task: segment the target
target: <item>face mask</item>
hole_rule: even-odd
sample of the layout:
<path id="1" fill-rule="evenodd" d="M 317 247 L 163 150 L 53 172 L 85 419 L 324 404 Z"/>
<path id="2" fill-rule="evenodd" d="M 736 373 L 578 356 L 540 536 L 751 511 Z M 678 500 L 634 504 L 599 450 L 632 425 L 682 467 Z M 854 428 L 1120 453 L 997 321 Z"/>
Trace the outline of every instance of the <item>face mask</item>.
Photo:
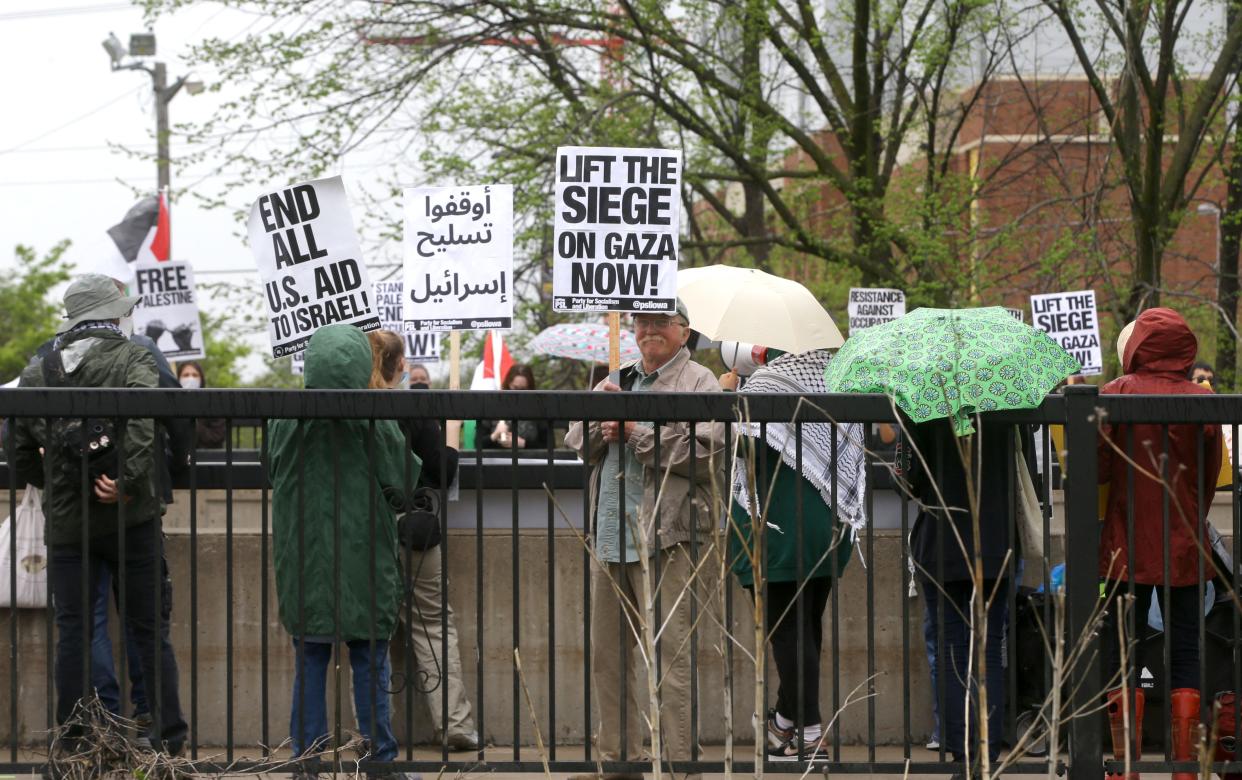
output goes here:
<path id="1" fill-rule="evenodd" d="M 431 386 L 427 383 L 423 382 L 414 382 L 409 385 L 410 389 L 423 390 L 429 390 Z"/>
<path id="2" fill-rule="evenodd" d="M 133 335 L 134 329 L 134 322 L 132 316 L 127 316 L 120 319 L 118 325 L 122 332 L 127 338 Z"/>
<path id="3" fill-rule="evenodd" d="M 187 376 L 180 380 L 181 388 L 190 389 L 196 389 L 201 388 L 201 378 L 194 376 Z"/>

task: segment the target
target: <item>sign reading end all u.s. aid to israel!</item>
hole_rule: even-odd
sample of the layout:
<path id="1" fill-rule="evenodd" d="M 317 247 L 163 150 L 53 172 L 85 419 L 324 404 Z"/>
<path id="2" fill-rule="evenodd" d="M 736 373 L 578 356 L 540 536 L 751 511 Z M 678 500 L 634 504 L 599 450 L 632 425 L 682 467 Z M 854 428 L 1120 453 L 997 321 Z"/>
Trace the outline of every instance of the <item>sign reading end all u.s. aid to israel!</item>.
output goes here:
<path id="1" fill-rule="evenodd" d="M 1083 375 L 1102 374 L 1103 367 L 1102 352 L 1099 335 L 1097 309 L 1094 290 L 1031 295 L 1032 323 L 1034 327 L 1045 332 L 1081 364 Z"/>
<path id="2" fill-rule="evenodd" d="M 513 189 L 511 185 L 412 187 L 404 190 L 404 283 L 403 318 L 405 330 L 426 331 L 506 329 L 512 328 L 514 294 L 513 265 Z"/>
<path id="3" fill-rule="evenodd" d="M 263 284 L 268 334 L 275 358 L 291 355 L 304 349 L 314 331 L 325 325 L 339 323 L 355 325 L 365 331 L 379 329 L 380 322 L 375 310 L 368 270 L 362 258 L 342 178 L 335 177 L 267 190 L 252 206 L 248 224 L 249 239 Z"/>
<path id="4" fill-rule="evenodd" d="M 553 309 L 559 311 L 674 311 L 679 250 L 681 152 L 675 150 L 591 147 L 562 147 L 557 149 L 555 194 L 554 235 Z"/>

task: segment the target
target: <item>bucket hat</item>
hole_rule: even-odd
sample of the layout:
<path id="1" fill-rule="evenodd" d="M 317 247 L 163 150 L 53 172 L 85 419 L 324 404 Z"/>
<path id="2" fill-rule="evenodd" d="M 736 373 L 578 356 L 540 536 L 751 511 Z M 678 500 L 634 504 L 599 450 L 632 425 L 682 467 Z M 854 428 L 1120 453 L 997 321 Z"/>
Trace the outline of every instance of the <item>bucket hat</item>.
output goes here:
<path id="1" fill-rule="evenodd" d="M 73 281 L 66 291 L 63 299 L 66 312 L 66 322 L 58 329 L 57 333 L 64 333 L 86 321 L 119 319 L 128 315 L 141 297 L 123 295 L 112 278 L 99 274 L 86 274 Z"/>

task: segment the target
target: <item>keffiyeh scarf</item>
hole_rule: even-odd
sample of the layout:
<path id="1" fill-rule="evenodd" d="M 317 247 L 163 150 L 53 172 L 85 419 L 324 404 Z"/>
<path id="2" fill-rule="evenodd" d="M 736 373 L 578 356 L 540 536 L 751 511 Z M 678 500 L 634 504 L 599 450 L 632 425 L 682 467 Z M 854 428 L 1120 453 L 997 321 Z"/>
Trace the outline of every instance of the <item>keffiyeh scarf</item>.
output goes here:
<path id="1" fill-rule="evenodd" d="M 817 489 L 826 505 L 833 508 L 837 517 L 858 532 L 866 525 L 865 500 L 867 478 L 863 424 L 803 423 L 801 438 L 801 473 Z M 740 394 L 793 393 L 808 395 L 825 393 L 824 372 L 831 355 L 827 349 L 783 355 L 759 370 L 744 384 Z M 767 423 L 765 432 L 767 445 L 781 454 L 783 462 L 793 469 L 797 463 L 795 426 L 790 423 Z M 737 457 L 734 466 L 732 493 L 735 499 L 750 512 L 745 462 Z M 743 422 L 736 425 L 738 435 L 759 438 L 761 426 L 757 423 Z M 833 427 L 836 431 L 836 503 L 833 502 Z"/>

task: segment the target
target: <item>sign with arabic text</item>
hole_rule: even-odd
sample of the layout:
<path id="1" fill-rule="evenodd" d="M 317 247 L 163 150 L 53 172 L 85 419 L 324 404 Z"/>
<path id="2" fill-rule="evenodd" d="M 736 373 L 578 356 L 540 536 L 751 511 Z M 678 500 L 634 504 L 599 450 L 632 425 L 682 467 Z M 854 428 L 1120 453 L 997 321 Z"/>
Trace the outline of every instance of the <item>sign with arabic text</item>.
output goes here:
<path id="1" fill-rule="evenodd" d="M 513 191 L 511 185 L 466 186 L 409 188 L 405 190 L 404 275 L 404 330 L 420 331 L 510 329 L 513 323 Z"/>
<path id="2" fill-rule="evenodd" d="M 342 178 L 338 176 L 266 191 L 251 207 L 248 225 L 249 241 L 265 291 L 267 329 L 274 357 L 285 357 L 304 350 L 315 330 L 324 325 L 337 323 L 352 324 L 367 332 L 381 327 L 373 308 L 371 281 L 359 247 Z"/>
<path id="3" fill-rule="evenodd" d="M 675 308 L 677 267 L 679 254 L 681 153 L 677 150 L 591 147 L 562 147 L 557 149 L 554 228 L 553 309 L 559 311 L 587 311 L 672 312 Z"/>

